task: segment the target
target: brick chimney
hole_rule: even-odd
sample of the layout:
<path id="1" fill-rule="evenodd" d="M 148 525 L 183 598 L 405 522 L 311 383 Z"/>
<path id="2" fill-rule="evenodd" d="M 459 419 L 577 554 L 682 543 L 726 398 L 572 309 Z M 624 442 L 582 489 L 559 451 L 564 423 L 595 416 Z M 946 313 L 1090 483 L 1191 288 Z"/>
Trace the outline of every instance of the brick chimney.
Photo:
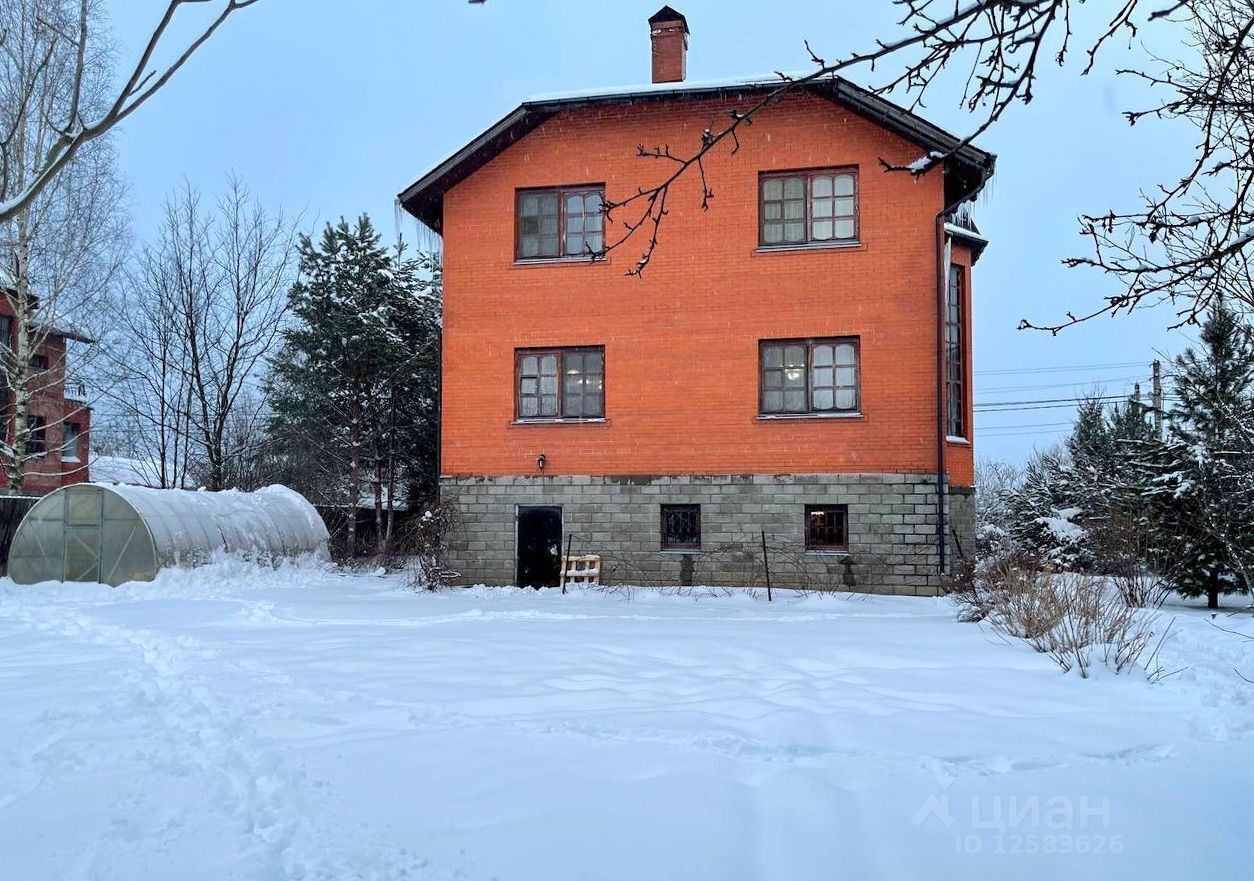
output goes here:
<path id="1" fill-rule="evenodd" d="M 682 82 L 686 76 L 686 55 L 689 31 L 686 18 L 667 4 L 648 19 L 651 34 L 652 48 L 652 83 Z"/>

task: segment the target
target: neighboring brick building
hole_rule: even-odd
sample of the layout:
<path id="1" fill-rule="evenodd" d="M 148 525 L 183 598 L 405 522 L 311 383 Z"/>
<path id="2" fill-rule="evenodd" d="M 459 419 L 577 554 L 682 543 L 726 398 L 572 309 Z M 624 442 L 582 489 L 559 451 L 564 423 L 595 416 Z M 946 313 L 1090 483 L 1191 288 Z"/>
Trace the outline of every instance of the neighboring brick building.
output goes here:
<path id="1" fill-rule="evenodd" d="M 773 89 L 779 80 L 707 85 L 682 83 L 689 27 L 669 6 L 651 18 L 654 86 L 526 102 L 401 194 L 403 207 L 443 237 L 444 283 L 441 492 L 459 500 L 465 523 L 453 542 L 453 565 L 467 582 L 542 583 L 557 578 L 556 543 L 605 557 L 606 577 L 622 582 L 746 583 L 756 580 L 762 530 L 767 534 L 776 582 L 932 593 L 942 567 L 973 545 L 970 268 L 985 243 L 971 223 L 956 224 L 952 213 L 978 193 L 993 172 L 994 156 L 967 145 L 923 177 L 882 171 L 881 160 L 906 165 L 930 150 L 951 150 L 959 139 L 845 81 L 827 81 L 784 95 L 739 132 L 739 150 L 718 149 L 705 164 L 713 201 L 703 213 L 697 174 L 684 177 L 670 193 L 659 245 L 641 278 L 626 275 L 645 246 L 648 230 L 594 263 L 583 255 L 622 234 L 617 220 L 603 231 L 599 199 L 620 200 L 672 170 L 661 161 L 637 158 L 637 145 L 665 144 L 690 152 L 704 129 Z M 948 481 L 938 506 L 937 472 Z"/>
<path id="2" fill-rule="evenodd" d="M 66 380 L 67 339 L 92 342 L 72 331 L 55 328 L 45 334 L 33 360 L 32 397 L 29 414 L 34 428 L 28 444 L 33 443 L 37 457 L 27 459 L 23 493 L 41 495 L 63 486 L 89 480 L 88 472 L 91 411 L 82 388 L 68 386 Z M 15 315 L 9 296 L 0 293 L 0 345 L 16 348 L 17 331 Z M 0 381 L 0 389 L 3 393 L 5 443 L 12 444 L 15 439 L 12 414 L 13 394 Z M 0 456 L 0 491 L 7 491 L 9 480 L 9 461 Z"/>

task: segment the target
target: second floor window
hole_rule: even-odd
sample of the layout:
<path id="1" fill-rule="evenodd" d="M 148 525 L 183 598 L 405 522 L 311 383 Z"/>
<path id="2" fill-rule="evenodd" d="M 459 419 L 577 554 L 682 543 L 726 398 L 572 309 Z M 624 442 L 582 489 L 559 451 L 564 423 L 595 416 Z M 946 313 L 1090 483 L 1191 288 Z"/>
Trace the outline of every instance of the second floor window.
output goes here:
<path id="1" fill-rule="evenodd" d="M 29 415 L 27 432 L 26 455 L 31 456 L 44 456 L 47 450 L 47 420 L 42 416 Z"/>
<path id="2" fill-rule="evenodd" d="M 599 347 L 538 350 L 516 350 L 516 419 L 599 419 L 604 417 L 604 349 Z"/>
<path id="3" fill-rule="evenodd" d="M 63 426 L 62 458 L 73 462 L 80 460 L 80 446 L 81 432 L 79 427 L 76 423 L 65 422 Z"/>
<path id="4" fill-rule="evenodd" d="M 792 245 L 855 242 L 858 236 L 857 177 L 855 169 L 829 169 L 814 171 L 764 174 L 760 179 L 760 244 L 767 247 Z"/>
<path id="5" fill-rule="evenodd" d="M 768 415 L 857 413 L 859 406 L 859 349 L 857 338 L 822 338 L 815 339 L 763 341 L 760 346 L 760 412 Z"/>
<path id="6" fill-rule="evenodd" d="M 601 251 L 603 244 L 603 186 L 585 186 L 539 190 L 519 190 L 517 197 L 516 260 L 588 256 Z"/>
<path id="7" fill-rule="evenodd" d="M 965 320 L 965 306 L 963 284 L 963 266 L 951 265 L 949 271 L 945 332 L 946 368 L 947 435 L 956 438 L 966 438 L 965 362 L 963 356 L 963 332 Z"/>

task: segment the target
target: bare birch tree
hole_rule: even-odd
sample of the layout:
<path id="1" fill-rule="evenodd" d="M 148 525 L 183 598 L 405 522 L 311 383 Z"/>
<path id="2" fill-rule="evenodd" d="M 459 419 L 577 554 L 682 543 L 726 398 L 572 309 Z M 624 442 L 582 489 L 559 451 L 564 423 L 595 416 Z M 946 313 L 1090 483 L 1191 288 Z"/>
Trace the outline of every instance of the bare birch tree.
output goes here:
<path id="1" fill-rule="evenodd" d="M 0 290 L 12 320 L 8 338 L 0 341 L 0 371 L 6 386 L 7 423 L 1 437 L 9 490 L 22 492 L 31 473 L 49 471 L 44 456 L 65 441 L 64 425 L 83 417 L 89 396 L 79 390 L 80 403 L 68 409 L 62 405 L 62 385 L 80 386 L 91 369 L 110 319 L 112 285 L 124 251 L 123 188 L 116 173 L 113 147 L 103 138 L 78 148 L 74 157 L 15 211 L 0 218 Z M 97 46 L 93 55 L 47 35 L 70 25 L 68 9 L 64 3 L 0 0 L 3 38 L 0 42 L 0 194 L 28 187 L 42 157 L 52 151 L 62 134 L 56 121 L 72 104 L 76 113 L 91 113 L 101 104 L 101 85 L 110 75 L 107 46 Z M 66 340 L 75 350 L 66 358 Z"/>
<path id="2" fill-rule="evenodd" d="M 213 210 L 204 208 L 200 195 L 188 185 L 168 201 L 158 241 L 142 250 L 129 276 L 130 304 L 122 320 L 126 333 L 114 354 L 122 379 L 113 398 L 116 406 L 131 416 L 142 432 L 140 444 L 160 486 L 181 486 L 191 478 L 215 490 L 228 486 L 259 434 L 241 428 L 260 425 L 264 399 L 260 392 L 261 377 L 283 331 L 287 292 L 295 271 L 295 226 L 282 215 L 269 213 L 252 198 L 241 182 L 233 177 Z"/>
<path id="3" fill-rule="evenodd" d="M 12 78 L 6 70 L 0 96 L 7 118 L 0 133 L 0 226 L 17 221 L 71 164 L 87 146 L 104 137 L 157 93 L 232 14 L 260 0 L 170 0 L 121 86 L 112 89 L 99 69 L 100 58 L 109 53 L 109 36 L 100 0 L 0 0 L 0 43 L 7 65 L 20 67 L 26 75 Z M 213 10 L 191 41 L 173 52 L 169 61 L 158 60 L 167 51 L 170 32 L 183 7 Z M 38 119 L 53 135 L 34 152 L 14 134 L 13 121 Z"/>

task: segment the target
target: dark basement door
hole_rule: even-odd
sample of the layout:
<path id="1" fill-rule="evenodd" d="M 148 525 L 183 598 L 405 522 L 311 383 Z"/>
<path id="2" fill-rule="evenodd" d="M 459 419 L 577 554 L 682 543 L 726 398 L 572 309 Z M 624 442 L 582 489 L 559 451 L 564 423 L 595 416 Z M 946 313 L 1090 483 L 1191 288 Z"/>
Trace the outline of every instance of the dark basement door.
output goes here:
<path id="1" fill-rule="evenodd" d="M 518 510 L 517 543 L 517 574 L 519 586 L 528 587 L 555 586 L 559 585 L 562 533 L 562 510 L 560 506 L 520 506 Z"/>

